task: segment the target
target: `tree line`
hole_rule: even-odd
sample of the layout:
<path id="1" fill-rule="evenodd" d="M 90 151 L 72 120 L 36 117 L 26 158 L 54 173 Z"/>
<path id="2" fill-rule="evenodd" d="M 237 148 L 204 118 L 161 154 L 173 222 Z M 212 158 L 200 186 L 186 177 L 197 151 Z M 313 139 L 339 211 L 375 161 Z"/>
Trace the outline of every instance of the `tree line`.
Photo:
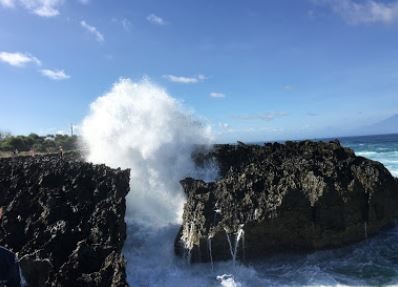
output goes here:
<path id="1" fill-rule="evenodd" d="M 58 134 L 55 135 L 51 134 L 43 136 L 40 136 L 34 133 L 32 133 L 26 136 L 24 135 L 19 135 L 15 136 L 9 133 L 5 132 L 0 132 L 0 151 L 8 152 L 19 151 L 31 151 L 47 153 L 52 152 L 56 152 L 60 146 L 66 151 L 70 150 L 74 150 L 78 148 L 78 140 L 77 136 L 73 136 Z"/>

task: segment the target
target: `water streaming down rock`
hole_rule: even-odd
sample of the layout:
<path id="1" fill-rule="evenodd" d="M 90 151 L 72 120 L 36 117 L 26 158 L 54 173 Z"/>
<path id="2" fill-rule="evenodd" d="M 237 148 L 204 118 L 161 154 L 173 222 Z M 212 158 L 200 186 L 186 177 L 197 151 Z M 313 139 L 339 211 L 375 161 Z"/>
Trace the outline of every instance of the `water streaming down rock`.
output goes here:
<path id="1" fill-rule="evenodd" d="M 225 233 L 228 244 L 229 249 L 231 256 L 231 257 L 234 263 L 234 261 L 235 255 L 233 249 L 231 241 L 230 236 L 227 230 L 225 228 Z"/>
<path id="2" fill-rule="evenodd" d="M 191 263 L 191 251 L 194 245 L 194 243 L 195 229 L 194 231 L 195 226 L 194 222 L 191 222 L 190 227 L 187 234 L 184 234 L 183 237 L 185 239 L 186 245 L 185 243 L 186 255 L 186 260 L 188 264 Z"/>
<path id="3" fill-rule="evenodd" d="M 243 237 L 244 239 L 244 231 L 242 227 L 242 225 L 238 230 L 235 236 L 234 246 L 232 246 L 230 235 L 227 230 L 226 228 L 225 231 L 225 232 L 231 255 L 231 257 L 234 267 L 236 262 L 239 245 L 240 242 Z"/>
<path id="4" fill-rule="evenodd" d="M 240 227 L 236 236 L 236 237 L 234 252 L 233 262 L 234 266 L 237 258 L 237 257 L 239 245 L 240 242 L 242 242 L 242 251 L 245 247 L 243 243 L 244 243 L 244 233 L 243 226 L 240 226 Z"/>
<path id="5" fill-rule="evenodd" d="M 209 254 L 211 266 L 212 272 L 214 269 L 214 265 L 212 255 L 212 249 L 211 242 L 211 238 L 209 235 L 208 240 L 208 244 Z"/>

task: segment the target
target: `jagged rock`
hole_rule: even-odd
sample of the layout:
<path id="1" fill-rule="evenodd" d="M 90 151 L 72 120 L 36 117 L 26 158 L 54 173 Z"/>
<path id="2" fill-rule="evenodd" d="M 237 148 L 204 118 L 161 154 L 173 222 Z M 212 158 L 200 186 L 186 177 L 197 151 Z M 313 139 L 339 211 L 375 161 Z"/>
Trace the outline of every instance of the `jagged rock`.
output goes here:
<path id="1" fill-rule="evenodd" d="M 191 261 L 227 260 L 233 257 L 251 259 L 260 258 L 274 253 L 313 250 L 338 247 L 361 240 L 385 227 L 391 225 L 398 216 L 398 182 L 382 164 L 362 157 L 357 157 L 351 149 L 342 147 L 337 140 L 329 143 L 304 141 L 268 144 L 263 146 L 249 145 L 218 145 L 209 154 L 195 154 L 195 161 L 202 164 L 209 159 L 214 158 L 219 162 L 221 178 L 217 181 L 208 183 L 190 178 L 180 181 L 188 198 L 184 208 L 183 224 L 175 243 L 175 251 L 179 256 L 188 255 Z"/>
<path id="2" fill-rule="evenodd" d="M 97 165 L 76 161 L 63 161 L 55 157 L 26 157 L 11 159 L 0 159 L 0 206 L 4 207 L 4 215 L 0 223 L 0 244 L 10 249 L 18 254 L 22 271 L 30 287 L 55 286 L 106 286 L 119 287 L 126 286 L 125 261 L 122 254 L 122 249 L 126 236 L 126 226 L 124 219 L 126 206 L 125 197 L 129 190 L 129 170 L 112 169 L 103 165 Z"/>

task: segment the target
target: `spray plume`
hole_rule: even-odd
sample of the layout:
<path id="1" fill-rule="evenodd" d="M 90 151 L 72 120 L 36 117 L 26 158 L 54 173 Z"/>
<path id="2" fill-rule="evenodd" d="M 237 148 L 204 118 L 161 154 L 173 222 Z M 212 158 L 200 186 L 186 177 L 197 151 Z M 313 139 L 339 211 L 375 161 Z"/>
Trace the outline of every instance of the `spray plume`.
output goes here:
<path id="1" fill-rule="evenodd" d="M 104 163 L 112 167 L 131 168 L 131 191 L 127 199 L 127 220 L 141 224 L 160 227 L 172 223 L 180 222 L 184 196 L 179 181 L 186 176 L 194 176 L 197 172 L 191 159 L 191 154 L 195 144 L 209 144 L 211 140 L 211 132 L 210 127 L 195 119 L 180 102 L 168 95 L 165 90 L 152 83 L 147 79 L 137 82 L 127 79 L 121 79 L 113 85 L 111 90 L 91 103 L 89 115 L 82 122 L 81 135 L 88 152 L 87 160 L 96 163 Z"/>

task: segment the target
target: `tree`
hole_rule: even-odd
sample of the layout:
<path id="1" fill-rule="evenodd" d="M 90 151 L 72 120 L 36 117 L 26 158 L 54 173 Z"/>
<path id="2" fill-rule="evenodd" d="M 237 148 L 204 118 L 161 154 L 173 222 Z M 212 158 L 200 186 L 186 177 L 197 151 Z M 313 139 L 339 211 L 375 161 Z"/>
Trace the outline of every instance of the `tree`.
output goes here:
<path id="1" fill-rule="evenodd" d="M 16 149 L 20 151 L 26 151 L 33 150 L 41 152 L 56 152 L 59 146 L 62 146 L 64 150 L 72 150 L 77 149 L 77 136 L 59 135 L 55 135 L 40 136 L 34 133 L 32 133 L 27 136 L 11 136 L 10 134 L 2 133 L 0 139 L 0 151 L 12 151 Z"/>
<path id="2" fill-rule="evenodd" d="M 6 131 L 0 131 L 0 140 L 2 140 L 6 139 L 6 138 L 11 136 L 11 133 Z"/>

